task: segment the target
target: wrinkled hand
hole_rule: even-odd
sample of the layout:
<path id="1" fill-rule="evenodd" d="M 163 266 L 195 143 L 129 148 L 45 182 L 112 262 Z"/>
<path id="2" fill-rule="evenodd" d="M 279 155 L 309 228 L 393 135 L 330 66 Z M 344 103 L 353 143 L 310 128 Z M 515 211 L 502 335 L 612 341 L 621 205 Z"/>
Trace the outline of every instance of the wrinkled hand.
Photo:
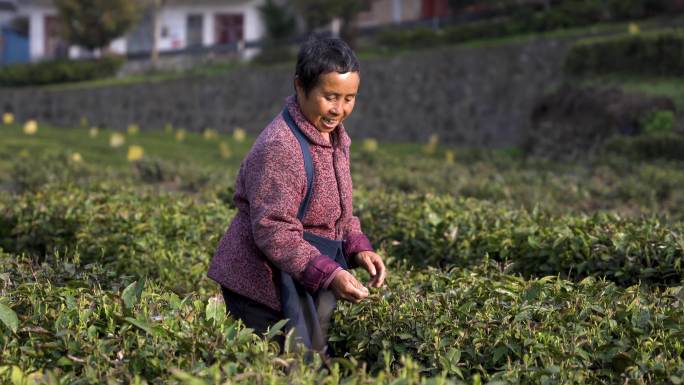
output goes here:
<path id="1" fill-rule="evenodd" d="M 367 288 L 362 285 L 354 276 L 345 270 L 340 270 L 335 275 L 328 288 L 332 291 L 336 298 L 346 300 L 350 302 L 357 303 L 368 296 L 369 293 Z"/>
<path id="2" fill-rule="evenodd" d="M 363 251 L 356 254 L 355 259 L 357 264 L 367 270 L 371 276 L 371 280 L 369 281 L 368 286 L 379 287 L 383 285 L 386 275 L 386 269 L 381 257 L 377 254 L 371 251 Z"/>

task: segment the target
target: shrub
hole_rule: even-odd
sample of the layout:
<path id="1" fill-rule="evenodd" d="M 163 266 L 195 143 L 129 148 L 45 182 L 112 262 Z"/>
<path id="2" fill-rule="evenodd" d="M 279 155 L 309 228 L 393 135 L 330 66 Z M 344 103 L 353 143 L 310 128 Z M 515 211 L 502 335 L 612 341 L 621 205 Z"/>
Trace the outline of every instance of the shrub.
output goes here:
<path id="1" fill-rule="evenodd" d="M 397 48 L 413 48 L 420 47 L 425 48 L 435 46 L 442 43 L 442 31 L 423 27 L 403 30 L 397 29 L 390 29 L 382 31 L 377 37 L 377 41 L 381 45 Z"/>
<path id="2" fill-rule="evenodd" d="M 511 265 L 510 271 L 530 276 L 560 275 L 567 278 L 580 279 L 589 276 L 605 277 L 621 285 L 632 285 L 640 282 L 659 285 L 675 284 L 684 281 L 684 228 L 679 224 L 667 226 L 658 218 L 625 219 L 615 215 L 604 213 L 589 215 L 567 214 L 559 217 L 540 209 L 530 211 L 474 200 L 457 200 L 447 197 L 376 194 L 367 197 L 359 213 L 362 222 L 375 243 L 390 254 L 415 266 L 472 266 L 487 258 Z"/>
<path id="3" fill-rule="evenodd" d="M 369 362 L 372 369 L 379 370 L 392 366 L 403 353 L 412 356 L 431 373 L 445 372 L 468 383 L 481 383 L 470 379 L 479 377 L 491 384 L 587 384 L 632 383 L 648 384 L 671 383 L 684 375 L 681 359 L 684 348 L 681 344 L 684 290 L 681 286 L 651 293 L 638 286 L 622 289 L 611 283 L 590 278 L 574 283 L 552 276 L 529 280 L 501 273 L 497 267 L 485 265 L 472 270 L 453 269 L 448 272 L 431 269 L 408 272 L 396 268 L 388 279 L 388 288 L 381 290 L 372 289 L 369 299 L 358 305 L 343 304 L 335 316 L 331 339 L 336 350 Z"/>
<path id="4" fill-rule="evenodd" d="M 675 123 L 675 119 L 674 112 L 670 110 L 657 110 L 652 112 L 645 117 L 644 118 L 641 123 L 643 128 L 642 130 L 645 134 L 652 135 L 658 135 L 671 133 Z"/>
<path id="5" fill-rule="evenodd" d="M 155 156 L 151 156 L 132 162 L 133 177 L 146 183 L 156 183 L 171 184 L 179 189 L 187 191 L 195 192 L 207 186 L 215 176 L 211 171 L 192 166 L 182 163 L 168 161 Z"/>
<path id="6" fill-rule="evenodd" d="M 40 261 L 51 255 L 67 252 L 78 256 L 83 263 L 99 263 L 120 274 L 149 276 L 158 279 L 169 288 L 182 292 L 199 289 L 201 282 L 207 283 L 204 278 L 209 258 L 235 212 L 216 198 L 199 206 L 191 196 L 183 197 L 125 186 L 101 182 L 82 187 L 70 184 L 44 186 L 40 191 L 10 197 L 0 203 L 0 248 L 13 253 L 25 253 Z M 178 273 L 177 266 L 183 266 L 184 281 L 172 279 Z"/>
<path id="7" fill-rule="evenodd" d="M 253 58 L 253 62 L 262 65 L 268 65 L 296 61 L 296 52 L 289 46 L 287 42 L 273 42 L 264 46 L 259 54 Z"/>
<path id="8" fill-rule="evenodd" d="M 444 27 L 444 41 L 450 43 L 455 43 L 483 38 L 497 37 L 517 33 L 522 31 L 521 27 L 514 20 L 506 19 L 497 19 L 493 20 L 480 21 Z"/>
<path id="9" fill-rule="evenodd" d="M 574 158 L 588 158 L 601 152 L 607 139 L 617 134 L 628 135 L 638 134 L 644 130 L 644 123 L 655 128 L 668 125 L 668 117 L 672 120 L 676 104 L 669 98 L 661 96 L 650 96 L 637 93 L 628 93 L 616 88 L 576 87 L 565 84 L 557 90 L 538 100 L 533 110 L 531 118 L 532 122 L 523 132 L 523 146 L 527 153 L 550 158 L 570 160 Z"/>
<path id="10" fill-rule="evenodd" d="M 286 351 L 281 353 L 271 338 L 281 330 L 282 325 L 272 328 L 269 334 L 260 336 L 226 313 L 224 303 L 217 297 L 195 292 L 181 296 L 165 289 L 155 280 L 138 280 L 131 283 L 131 277 L 119 277 L 97 263 L 85 265 L 66 257 L 53 258 L 38 266 L 25 256 L 5 254 L 0 249 L 0 268 L 3 285 L 0 289 L 0 345 L 0 384 L 52 383 L 75 383 L 100 384 L 121 381 L 132 384 L 209 384 L 224 383 L 249 384 L 338 384 L 342 378 L 356 384 L 385 384 L 393 380 L 406 385 L 453 385 L 442 377 L 429 379 L 422 374 L 422 368 L 409 357 L 402 359 L 403 364 L 394 373 L 384 372 L 375 378 L 354 358 L 338 358 L 327 368 L 316 354 L 310 361 L 290 338 L 286 339 Z M 178 263 L 174 280 L 185 280 L 184 265 Z"/>
<path id="11" fill-rule="evenodd" d="M 11 167 L 11 174 L 12 182 L 18 192 L 31 191 L 38 191 L 46 184 L 56 182 L 63 182 L 67 181 L 76 183 L 85 182 L 96 172 L 92 167 L 86 164 L 72 161 L 69 153 L 64 151 L 42 151 L 35 154 L 31 154 L 26 158 L 21 158 L 14 161 Z"/>
<path id="12" fill-rule="evenodd" d="M 58 60 L 35 63 L 17 64 L 6 66 L 0 68 L 0 86 L 14 87 L 25 86 L 33 86 L 62 83 L 85 81 L 114 76 L 124 63 L 124 58 L 116 56 L 108 56 L 103 58 L 95 60 Z"/>
<path id="13" fill-rule="evenodd" d="M 684 136 L 668 133 L 660 135 L 641 135 L 633 137 L 627 137 L 617 136 L 610 139 L 606 144 L 606 152 L 621 155 L 633 160 L 647 160 L 660 159 L 684 161 Z"/>
<path id="14" fill-rule="evenodd" d="M 569 51 L 564 62 L 564 72 L 573 75 L 593 75 L 614 73 L 650 75 L 666 75 L 679 76 L 684 74 L 684 33 L 672 31 L 673 32 L 659 32 L 603 38 L 588 39 L 577 42 Z"/>

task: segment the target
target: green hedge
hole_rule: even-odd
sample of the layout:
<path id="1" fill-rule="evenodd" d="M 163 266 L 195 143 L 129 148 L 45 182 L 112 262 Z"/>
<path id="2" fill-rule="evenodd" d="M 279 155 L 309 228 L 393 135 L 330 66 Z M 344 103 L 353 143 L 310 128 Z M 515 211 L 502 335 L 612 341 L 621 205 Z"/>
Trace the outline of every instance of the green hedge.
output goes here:
<path id="1" fill-rule="evenodd" d="M 51 255 L 68 253 L 77 256 L 82 263 L 99 263 L 120 274 L 133 275 L 146 275 L 159 279 L 166 287 L 182 293 L 212 286 L 205 277 L 209 259 L 236 211 L 217 198 L 198 205 L 192 197 L 156 192 L 154 188 L 119 186 L 123 181 L 95 183 L 82 187 L 70 183 L 45 185 L 41 191 L 10 196 L 0 201 L 0 248 L 15 254 L 25 253 L 40 261 Z M 184 279 L 180 280 L 173 278 L 178 274 L 177 266 L 182 266 Z"/>
<path id="2" fill-rule="evenodd" d="M 375 244 L 394 258 L 404 260 L 415 266 L 473 266 L 488 257 L 509 266 L 509 270 L 529 276 L 559 275 L 579 280 L 587 276 L 605 277 L 621 285 L 629 285 L 641 282 L 668 286 L 684 281 L 684 229 L 681 223 L 669 224 L 657 218 L 627 219 L 604 213 L 589 216 L 576 214 L 554 215 L 540 209 L 530 211 L 471 199 L 457 200 L 447 196 L 413 195 L 398 193 L 374 193 L 356 198 L 356 208 L 365 230 Z M 82 261 L 102 263 L 123 274 L 148 274 L 161 279 L 180 293 L 199 287 L 210 256 L 236 211 L 217 197 L 206 199 L 200 205 L 192 198 L 154 192 L 153 188 L 123 187 L 103 183 L 80 187 L 73 185 L 47 185 L 40 191 L 0 199 L 0 247 L 12 253 L 26 252 L 38 258 L 66 250 L 77 253 Z M 173 280 L 173 266 L 179 263 L 186 267 L 187 279 L 181 282 Z M 665 195 L 653 199 L 671 199 Z"/>
<path id="3" fill-rule="evenodd" d="M 647 33 L 614 37 L 589 39 L 578 42 L 571 49 L 565 59 L 564 66 L 564 71 L 569 74 L 576 75 L 583 75 L 612 74 L 616 73 L 646 75 L 661 75 L 680 76 L 684 74 L 684 31 L 669 31 L 667 32 Z"/>
<path id="4" fill-rule="evenodd" d="M 61 83 L 77 82 L 109 77 L 114 76 L 125 62 L 124 58 L 116 56 L 109 56 L 95 60 L 59 60 L 34 63 L 16 64 L 0 67 L 0 86 L 10 87 L 33 86 Z"/>
<path id="5" fill-rule="evenodd" d="M 395 372 L 384 372 L 375 377 L 354 358 L 337 358 L 328 370 L 317 355 L 309 362 L 289 337 L 286 351 L 281 353 L 271 338 L 281 329 L 273 327 L 271 335 L 261 336 L 226 314 L 223 301 L 213 295 L 203 295 L 196 292 L 181 296 L 160 286 L 160 280 L 140 280 L 132 282 L 132 277 L 118 276 L 97 264 L 84 265 L 67 258 L 51 258 L 43 264 L 36 264 L 29 258 L 4 253 L 0 249 L 0 269 L 3 280 L 0 310 L 0 384 L 96 384 L 117 383 L 158 385 L 163 384 L 207 385 L 220 383 L 241 384 L 339 384 L 342 378 L 350 384 L 381 385 L 390 383 L 412 385 L 457 385 L 440 377 L 429 379 L 422 374 L 422 368 L 408 356 Z M 174 265 L 174 280 L 186 280 L 186 266 L 181 263 Z"/>
<path id="6" fill-rule="evenodd" d="M 679 11 L 666 0 L 575 0 L 562 2 L 555 4 L 547 10 L 537 11 L 528 7 L 516 5 L 510 5 L 500 13 L 508 16 L 447 26 L 442 29 L 420 28 L 402 30 L 398 29 L 389 29 L 380 33 L 377 38 L 379 44 L 391 47 L 402 48 L 420 48 L 486 38 L 492 38 L 531 33 L 540 33 L 555 30 L 576 27 L 580 27 L 605 21 L 616 21 L 636 19 Z"/>
<path id="7" fill-rule="evenodd" d="M 633 160 L 642 160 L 663 159 L 684 161 L 684 136 L 675 134 L 667 134 L 665 135 L 641 135 L 633 137 L 616 136 L 610 139 L 606 144 L 606 150 L 607 152 L 621 155 Z"/>
<path id="8" fill-rule="evenodd" d="M 681 223 L 668 224 L 656 218 L 626 219 L 608 213 L 599 213 L 592 215 L 568 214 L 560 216 L 551 214 L 539 209 L 531 211 L 475 200 L 457 200 L 450 197 L 380 194 L 376 194 L 358 199 L 359 215 L 365 231 L 372 236 L 375 246 L 379 246 L 393 256 L 416 266 L 472 266 L 487 258 L 501 262 L 511 271 L 528 276 L 560 275 L 567 278 L 580 279 L 589 276 L 605 277 L 621 285 L 632 285 L 639 282 L 662 285 L 678 284 L 684 281 L 684 228 Z"/>
<path id="9" fill-rule="evenodd" d="M 611 283 L 590 278 L 576 284 L 553 276 L 530 280 L 499 273 L 495 267 L 481 269 L 442 271 L 432 269 L 410 272 L 395 269 L 388 278 L 388 289 L 371 289 L 370 299 L 358 305 L 341 304 L 341 310 L 335 314 L 331 339 L 336 350 L 369 362 L 373 369 L 384 369 L 396 363 L 400 355 L 408 353 L 432 373 L 445 372 L 474 384 L 678 384 L 684 373 L 682 363 L 684 328 L 681 321 L 684 317 L 684 287 L 649 292 L 638 286 L 622 289 Z"/>

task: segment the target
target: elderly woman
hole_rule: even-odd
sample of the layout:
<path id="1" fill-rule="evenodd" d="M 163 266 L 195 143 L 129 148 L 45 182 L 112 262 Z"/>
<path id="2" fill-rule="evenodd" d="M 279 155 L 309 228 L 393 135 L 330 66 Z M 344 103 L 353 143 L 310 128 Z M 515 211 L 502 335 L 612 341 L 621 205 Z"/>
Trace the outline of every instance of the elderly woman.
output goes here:
<path id="1" fill-rule="evenodd" d="M 368 296 L 368 290 L 346 269 L 361 266 L 372 276 L 368 286 L 381 287 L 387 273 L 384 264 L 361 229 L 359 219 L 352 214 L 352 186 L 350 172 L 350 140 L 342 123 L 353 111 L 360 82 L 359 64 L 354 52 L 341 39 L 311 39 L 302 46 L 298 55 L 294 80 L 295 95 L 287 97 L 285 107 L 261 133 L 241 165 L 237 179 L 234 201 L 238 211 L 216 249 L 207 275 L 221 285 L 228 312 L 256 331 L 263 332 L 281 319 L 288 318 L 288 326 L 308 348 L 325 353 L 327 329 L 336 298 L 357 303 Z"/>

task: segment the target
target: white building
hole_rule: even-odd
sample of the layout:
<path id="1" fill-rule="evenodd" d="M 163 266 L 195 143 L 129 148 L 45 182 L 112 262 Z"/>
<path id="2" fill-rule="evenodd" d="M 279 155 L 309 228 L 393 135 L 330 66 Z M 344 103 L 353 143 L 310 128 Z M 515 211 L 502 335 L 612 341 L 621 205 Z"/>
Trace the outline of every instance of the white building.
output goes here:
<path id="1" fill-rule="evenodd" d="M 178 50 L 193 47 L 209 46 L 259 40 L 265 32 L 258 8 L 263 0 L 166 0 L 159 13 L 158 52 Z M 0 23 L 8 24 L 10 17 L 16 25 L 16 20 L 22 20 L 24 25 L 28 25 L 28 48 L 30 60 L 35 61 L 60 57 L 74 58 L 91 56 L 93 54 L 77 47 L 69 47 L 60 33 L 58 16 L 52 0 L 0 0 Z M 112 42 L 109 49 L 120 54 L 149 52 L 152 48 L 153 36 L 153 16 L 149 13 L 142 16 L 140 21 L 127 35 Z M 4 3 L 8 4 L 6 11 L 2 11 Z M 245 52 L 248 57 L 254 53 Z"/>

